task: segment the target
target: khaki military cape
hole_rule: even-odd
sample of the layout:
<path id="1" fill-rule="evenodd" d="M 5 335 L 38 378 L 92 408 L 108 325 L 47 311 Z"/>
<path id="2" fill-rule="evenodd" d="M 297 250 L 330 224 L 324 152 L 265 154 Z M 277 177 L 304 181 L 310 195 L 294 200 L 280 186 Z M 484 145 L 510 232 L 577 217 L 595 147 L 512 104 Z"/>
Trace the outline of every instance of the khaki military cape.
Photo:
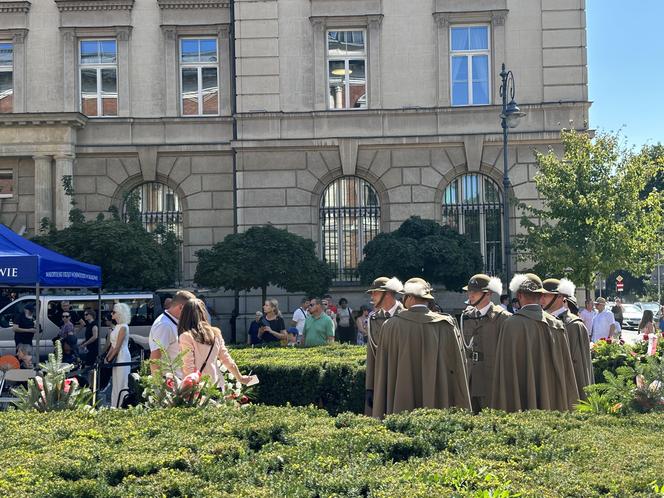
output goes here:
<path id="1" fill-rule="evenodd" d="M 586 394 L 583 388 L 594 383 L 594 375 L 590 350 L 590 342 L 587 328 L 581 318 L 567 310 L 558 317 L 564 322 L 567 334 L 577 387 L 579 393 L 580 399 L 586 399 Z"/>
<path id="2" fill-rule="evenodd" d="M 501 326 L 511 314 L 499 306 L 492 303 L 486 315 L 480 318 L 470 318 L 465 313 L 462 317 L 462 331 L 466 348 L 466 352 L 470 393 L 474 412 L 489 406 L 492 387 L 497 343 Z"/>
<path id="3" fill-rule="evenodd" d="M 377 310 L 369 316 L 369 336 L 367 340 L 366 375 L 365 376 L 365 389 L 373 391 L 376 347 L 380 338 L 382 326 L 387 319 L 381 315 L 380 310 Z M 401 313 L 405 308 L 401 302 L 397 301 L 397 307 L 394 315 Z M 365 415 L 372 416 L 372 408 L 365 403 Z"/>
<path id="4" fill-rule="evenodd" d="M 520 309 L 512 316 L 505 320 L 501 329 L 497 347 L 492 396 L 491 407 L 511 412 L 534 409 L 566 411 L 573 409 L 573 405 L 579 398 L 566 331 L 561 321 L 543 311 L 539 305 L 529 305 Z"/>
<path id="5" fill-rule="evenodd" d="M 385 415 L 422 407 L 435 408 L 446 408 L 454 406 L 470 409 L 470 402 L 461 335 L 452 317 L 432 312 L 423 307 L 413 307 L 386 321 L 383 326 L 376 354 L 374 381 L 373 416 L 381 418 Z"/>

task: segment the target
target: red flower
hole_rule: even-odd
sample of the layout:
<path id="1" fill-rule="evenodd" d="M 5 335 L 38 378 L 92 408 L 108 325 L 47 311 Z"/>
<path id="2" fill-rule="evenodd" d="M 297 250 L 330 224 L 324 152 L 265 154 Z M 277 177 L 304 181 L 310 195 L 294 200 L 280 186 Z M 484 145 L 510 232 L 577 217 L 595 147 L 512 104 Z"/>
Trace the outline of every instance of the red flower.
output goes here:
<path id="1" fill-rule="evenodd" d="M 174 386 L 174 382 L 173 379 L 169 378 L 167 378 L 165 383 L 168 389 L 173 390 Z"/>
<path id="2" fill-rule="evenodd" d="M 649 334 L 645 333 L 642 337 L 643 341 L 648 341 L 649 339 Z"/>
<path id="3" fill-rule="evenodd" d="M 71 385 L 72 381 L 71 379 L 65 379 L 64 381 L 64 385 L 63 389 L 65 393 L 68 393 L 70 390 Z"/>
<path id="4" fill-rule="evenodd" d="M 243 395 L 240 399 L 240 404 L 242 404 L 243 405 L 248 403 L 249 402 L 249 398 L 245 395 Z"/>
<path id="5" fill-rule="evenodd" d="M 610 338 L 607 338 L 605 339 L 608 344 L 610 344 L 614 341 L 611 340 L 613 339 L 609 337 Z"/>

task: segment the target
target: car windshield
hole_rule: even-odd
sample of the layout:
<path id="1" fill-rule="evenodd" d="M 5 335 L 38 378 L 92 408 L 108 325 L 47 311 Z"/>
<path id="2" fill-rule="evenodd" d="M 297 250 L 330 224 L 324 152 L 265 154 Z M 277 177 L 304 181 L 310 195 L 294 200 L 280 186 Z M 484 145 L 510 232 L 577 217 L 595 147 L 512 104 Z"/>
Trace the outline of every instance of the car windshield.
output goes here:
<path id="1" fill-rule="evenodd" d="M 642 309 L 646 310 L 650 310 L 656 313 L 657 312 L 659 311 L 659 305 L 655 303 L 642 303 L 639 305 Z"/>
<path id="2" fill-rule="evenodd" d="M 630 304 L 623 304 L 623 312 L 625 313 L 629 313 L 640 314 L 643 312 L 642 311 L 638 306 Z"/>

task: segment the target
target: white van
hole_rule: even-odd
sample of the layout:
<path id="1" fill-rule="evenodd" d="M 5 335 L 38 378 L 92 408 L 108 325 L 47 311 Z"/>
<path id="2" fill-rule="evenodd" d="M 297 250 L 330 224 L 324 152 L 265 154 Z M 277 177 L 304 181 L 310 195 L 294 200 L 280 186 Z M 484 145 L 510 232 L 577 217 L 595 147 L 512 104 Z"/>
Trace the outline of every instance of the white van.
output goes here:
<path id="1" fill-rule="evenodd" d="M 111 313 L 114 303 L 126 303 L 130 308 L 132 316 L 129 326 L 131 339 L 145 349 L 148 349 L 148 339 L 150 328 L 154 320 L 162 311 L 161 302 L 157 295 L 148 292 L 142 292 L 133 293 L 101 294 L 101 316 L 100 351 L 104 351 L 107 334 L 112 330 Z M 40 295 L 40 316 L 39 321 L 42 332 L 40 339 L 40 355 L 42 359 L 48 353 L 53 351 L 53 339 L 58 333 L 62 324 L 62 302 L 69 302 L 79 343 L 84 340 L 85 328 L 78 323 L 83 317 L 84 309 L 91 309 L 97 312 L 99 307 L 98 296 L 94 294 L 76 295 L 52 294 Z M 35 304 L 35 296 L 26 295 L 20 297 L 0 310 L 0 355 L 15 353 L 15 346 L 13 325 L 17 318 L 24 313 L 24 308 L 28 303 Z M 32 345 L 36 346 L 36 336 Z"/>

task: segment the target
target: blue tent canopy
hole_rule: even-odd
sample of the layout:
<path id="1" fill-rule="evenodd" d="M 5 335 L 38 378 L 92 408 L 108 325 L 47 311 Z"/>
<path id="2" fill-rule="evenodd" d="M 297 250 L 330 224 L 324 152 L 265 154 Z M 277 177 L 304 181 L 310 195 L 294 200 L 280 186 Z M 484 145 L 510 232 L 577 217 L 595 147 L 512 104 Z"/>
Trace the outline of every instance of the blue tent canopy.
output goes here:
<path id="1" fill-rule="evenodd" d="M 63 288 L 101 288 L 101 268 L 97 266 L 80 262 L 52 251 L 30 241 L 17 234 L 4 225 L 0 224 L 0 286 L 50 287 Z"/>

